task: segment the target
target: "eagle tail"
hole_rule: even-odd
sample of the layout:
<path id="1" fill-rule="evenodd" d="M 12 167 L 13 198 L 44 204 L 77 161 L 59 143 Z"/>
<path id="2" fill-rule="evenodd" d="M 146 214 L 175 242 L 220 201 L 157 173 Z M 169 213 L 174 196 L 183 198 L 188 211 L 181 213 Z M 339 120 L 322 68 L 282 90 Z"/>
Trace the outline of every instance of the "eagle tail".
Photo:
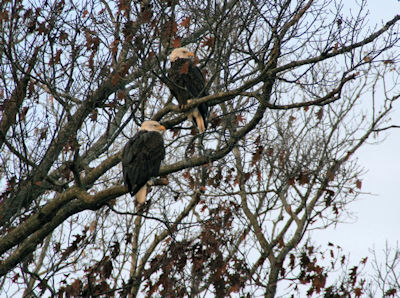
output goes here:
<path id="1" fill-rule="evenodd" d="M 147 185 L 145 184 L 144 186 L 140 188 L 140 189 L 136 194 L 136 199 L 139 204 L 143 204 L 145 202 L 147 193 Z"/>
<path id="2" fill-rule="evenodd" d="M 193 114 L 192 114 L 195 119 L 195 121 L 200 133 L 201 133 L 205 132 L 206 128 L 205 126 L 205 122 L 203 117 L 198 109 L 196 108 L 193 112 Z"/>

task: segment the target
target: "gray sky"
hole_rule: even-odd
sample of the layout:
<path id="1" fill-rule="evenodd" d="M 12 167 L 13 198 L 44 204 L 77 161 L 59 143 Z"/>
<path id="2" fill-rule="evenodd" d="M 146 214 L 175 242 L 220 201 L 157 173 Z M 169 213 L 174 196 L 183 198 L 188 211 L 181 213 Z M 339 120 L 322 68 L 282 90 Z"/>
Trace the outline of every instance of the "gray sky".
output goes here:
<path id="1" fill-rule="evenodd" d="M 359 200 L 351 204 L 350 208 L 356 217 L 355 222 L 340 224 L 335 228 L 314 233 L 314 239 L 323 246 L 329 241 L 341 246 L 345 253 L 349 253 L 353 265 L 357 265 L 358 260 L 367 256 L 372 259 L 369 250 L 373 248 L 380 254 L 387 244 L 394 248 L 400 240 L 400 129 L 394 129 L 379 134 L 379 139 L 384 141 L 376 145 L 368 145 L 361 148 L 356 156 L 360 165 L 368 171 L 362 178 L 362 191 L 371 194 L 360 196 Z M 386 22 L 400 12 L 400 2 L 396 0 L 386 0 L 382 1 L 368 0 L 368 6 L 370 10 L 370 18 L 371 24 Z M 395 106 L 395 111 L 391 114 L 392 124 L 400 125 L 400 101 Z M 350 1 L 344 4 L 350 5 Z"/>

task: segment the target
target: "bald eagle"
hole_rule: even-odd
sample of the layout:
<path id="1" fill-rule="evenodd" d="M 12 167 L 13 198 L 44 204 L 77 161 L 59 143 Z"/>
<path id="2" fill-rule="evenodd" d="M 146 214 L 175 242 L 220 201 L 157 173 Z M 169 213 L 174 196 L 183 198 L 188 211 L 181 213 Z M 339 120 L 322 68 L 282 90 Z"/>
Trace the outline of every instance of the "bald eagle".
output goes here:
<path id="1" fill-rule="evenodd" d="M 123 176 L 124 182 L 132 196 L 136 194 L 136 199 L 139 204 L 143 204 L 146 200 L 147 188 L 146 183 L 152 177 L 158 176 L 161 162 L 165 156 L 165 151 L 163 139 L 161 132 L 165 131 L 165 127 L 161 125 L 156 121 L 145 121 L 138 132 L 128 141 L 123 150 L 122 157 Z"/>
<path id="2" fill-rule="evenodd" d="M 169 78 L 168 86 L 172 94 L 177 100 L 182 109 L 187 104 L 189 99 L 202 97 L 208 95 L 205 89 L 205 79 L 199 68 L 195 65 L 191 58 L 194 58 L 194 53 L 185 48 L 176 48 L 171 53 L 169 57 L 172 65 L 168 71 L 168 80 Z M 206 129 L 207 123 L 208 107 L 206 103 L 203 103 L 186 113 L 189 120 L 192 120 L 202 134 Z"/>

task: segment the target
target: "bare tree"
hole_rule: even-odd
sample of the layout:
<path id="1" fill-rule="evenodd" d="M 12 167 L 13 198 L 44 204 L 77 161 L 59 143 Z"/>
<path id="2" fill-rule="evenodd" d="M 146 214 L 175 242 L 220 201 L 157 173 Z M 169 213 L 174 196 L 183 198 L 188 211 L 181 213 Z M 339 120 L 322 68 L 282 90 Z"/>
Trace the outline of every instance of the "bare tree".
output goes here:
<path id="1" fill-rule="evenodd" d="M 400 15 L 379 27 L 369 28 L 365 1 L 360 1 L 357 11 L 349 11 L 337 0 L 225 1 L 125 0 L 113 1 L 91 0 L 84 3 L 77 1 L 3 1 L 0 5 L 1 42 L 0 89 L 1 106 L 0 143 L 1 148 L 0 245 L 1 290 L 30 296 L 50 295 L 69 296 L 130 296 L 159 294 L 164 297 L 213 295 L 222 297 L 230 294 L 276 296 L 280 284 L 289 284 L 290 291 L 306 289 L 309 295 L 323 293 L 329 297 L 342 294 L 359 296 L 365 289 L 354 268 L 339 288 L 329 284 L 328 275 L 335 271 L 332 267 L 318 264 L 318 250 L 307 237 L 307 231 L 325 228 L 347 218 L 348 204 L 360 195 L 362 167 L 354 160 L 354 154 L 373 135 L 392 126 L 388 116 L 398 98 L 398 36 Z M 168 185 L 155 179 L 146 205 L 138 212 L 121 179 L 120 155 L 122 147 L 146 119 L 158 120 L 170 130 L 165 136 L 166 155 L 159 177 L 168 177 Z M 196 99 L 181 110 L 164 84 L 168 67 L 167 57 L 172 48 L 187 46 L 196 52 L 198 65 L 207 78 L 208 96 Z M 211 110 L 206 132 L 201 134 L 186 120 L 185 111 L 205 102 Z"/>
<path id="2" fill-rule="evenodd" d="M 378 252 L 374 249 L 372 252 L 373 259 L 372 261 L 372 265 L 374 268 L 372 279 L 370 286 L 368 289 L 368 295 L 371 297 L 377 296 L 388 297 L 395 297 L 399 295 L 400 289 L 400 276 L 399 272 L 400 258 L 400 251 L 398 246 L 391 248 L 387 243 L 385 248 L 382 252 Z M 383 253 L 383 259 L 378 255 Z"/>

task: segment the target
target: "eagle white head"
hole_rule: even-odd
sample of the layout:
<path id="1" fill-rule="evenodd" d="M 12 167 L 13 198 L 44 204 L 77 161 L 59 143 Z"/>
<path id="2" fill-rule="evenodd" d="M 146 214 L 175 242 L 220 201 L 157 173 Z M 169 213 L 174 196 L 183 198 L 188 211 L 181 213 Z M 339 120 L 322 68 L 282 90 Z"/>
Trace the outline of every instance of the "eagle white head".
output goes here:
<path id="1" fill-rule="evenodd" d="M 182 48 L 177 48 L 173 50 L 169 56 L 170 61 L 173 62 L 180 58 L 183 59 L 190 59 L 188 58 L 194 57 L 194 53 L 189 51 L 187 48 L 181 47 Z"/>
<path id="2" fill-rule="evenodd" d="M 162 125 L 157 122 L 158 121 L 148 120 L 143 122 L 140 128 L 140 130 L 149 131 L 154 131 L 161 132 L 166 130 L 166 128 Z"/>

